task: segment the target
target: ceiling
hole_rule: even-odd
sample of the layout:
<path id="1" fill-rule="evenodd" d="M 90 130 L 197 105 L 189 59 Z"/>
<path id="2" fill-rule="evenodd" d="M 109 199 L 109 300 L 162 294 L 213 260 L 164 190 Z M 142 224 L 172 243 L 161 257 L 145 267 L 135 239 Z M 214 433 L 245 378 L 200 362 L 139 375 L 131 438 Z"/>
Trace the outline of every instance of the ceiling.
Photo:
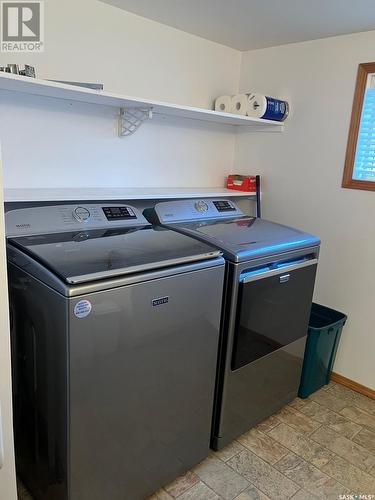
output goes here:
<path id="1" fill-rule="evenodd" d="M 101 0 L 107 3 L 141 16 L 234 48 L 242 51 L 291 43 L 375 29 L 375 0 Z"/>

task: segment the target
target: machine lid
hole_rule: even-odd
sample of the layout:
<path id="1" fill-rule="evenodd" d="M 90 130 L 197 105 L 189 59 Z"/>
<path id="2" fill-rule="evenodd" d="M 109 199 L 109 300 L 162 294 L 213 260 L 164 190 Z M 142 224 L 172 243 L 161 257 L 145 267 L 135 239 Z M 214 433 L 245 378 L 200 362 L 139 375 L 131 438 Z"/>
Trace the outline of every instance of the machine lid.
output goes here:
<path id="1" fill-rule="evenodd" d="M 8 238 L 8 244 L 13 245 L 37 261 L 66 283 L 71 284 L 77 284 L 120 275 L 148 271 L 164 267 L 217 257 L 221 255 L 220 251 L 206 244 L 170 230 L 163 228 L 147 225 L 142 227 L 104 229 L 32 235 Z"/>
<path id="2" fill-rule="evenodd" d="M 167 226 L 183 233 L 194 237 L 220 248 L 227 259 L 236 262 L 240 262 L 258 258 L 320 245 L 320 238 L 299 230 L 262 219 L 244 216 L 239 218 L 226 220 L 210 220 L 179 223 Z"/>

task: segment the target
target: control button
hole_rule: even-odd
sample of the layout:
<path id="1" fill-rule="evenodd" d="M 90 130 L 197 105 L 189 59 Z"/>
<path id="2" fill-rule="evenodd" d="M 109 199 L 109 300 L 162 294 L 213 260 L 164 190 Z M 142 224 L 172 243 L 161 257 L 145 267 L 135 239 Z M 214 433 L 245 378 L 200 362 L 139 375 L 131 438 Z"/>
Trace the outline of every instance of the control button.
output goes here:
<path id="1" fill-rule="evenodd" d="M 208 207 L 207 203 L 202 200 L 195 202 L 194 206 L 197 211 L 201 213 L 207 211 L 209 207 Z"/>
<path id="2" fill-rule="evenodd" d="M 78 207 L 74 209 L 72 214 L 75 219 L 79 222 L 87 222 L 90 218 L 90 214 L 89 210 L 84 207 Z"/>

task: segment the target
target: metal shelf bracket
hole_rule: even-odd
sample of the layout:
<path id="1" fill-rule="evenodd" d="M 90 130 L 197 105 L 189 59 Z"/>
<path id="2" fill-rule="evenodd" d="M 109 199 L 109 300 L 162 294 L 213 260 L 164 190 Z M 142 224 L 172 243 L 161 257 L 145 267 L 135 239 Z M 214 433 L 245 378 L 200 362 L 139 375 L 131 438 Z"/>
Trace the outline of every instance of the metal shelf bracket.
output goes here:
<path id="1" fill-rule="evenodd" d="M 120 111 L 118 123 L 118 131 L 119 137 L 123 137 L 131 135 L 140 127 L 143 122 L 149 119 L 152 119 L 152 107 L 147 108 L 136 107 L 132 108 L 120 108 Z"/>

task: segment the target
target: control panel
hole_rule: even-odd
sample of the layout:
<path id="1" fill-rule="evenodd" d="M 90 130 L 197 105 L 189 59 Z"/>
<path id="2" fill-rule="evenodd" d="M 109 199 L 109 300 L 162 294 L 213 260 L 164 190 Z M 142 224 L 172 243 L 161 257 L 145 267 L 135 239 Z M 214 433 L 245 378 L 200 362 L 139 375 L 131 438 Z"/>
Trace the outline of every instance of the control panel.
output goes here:
<path id="1" fill-rule="evenodd" d="M 216 219 L 240 217 L 245 214 L 237 207 L 235 203 L 230 200 L 222 199 L 201 199 L 199 200 L 183 200 L 167 202 L 163 202 L 156 204 L 155 211 L 158 218 L 161 223 L 168 223 L 188 221 L 195 221 L 203 219 Z"/>
<path id="2" fill-rule="evenodd" d="M 95 229 L 105 229 L 115 227 L 119 227 L 144 226 L 149 224 L 142 214 L 134 207 L 126 205 L 116 204 L 108 204 L 104 205 L 94 204 L 70 205 L 59 205 L 17 209 L 6 212 L 5 217 L 7 236 L 21 236 L 25 235 L 55 233 L 67 231 Z"/>
<path id="3" fill-rule="evenodd" d="M 109 206 L 105 206 L 107 207 L 103 207 L 103 211 L 108 221 L 123 220 L 136 219 L 137 217 L 132 208 L 128 206 L 121 206 L 117 207 Z"/>
<path id="4" fill-rule="evenodd" d="M 230 202 L 226 200 L 220 200 L 218 201 L 213 201 L 213 203 L 219 212 L 231 212 L 236 211 L 236 207 Z"/>

